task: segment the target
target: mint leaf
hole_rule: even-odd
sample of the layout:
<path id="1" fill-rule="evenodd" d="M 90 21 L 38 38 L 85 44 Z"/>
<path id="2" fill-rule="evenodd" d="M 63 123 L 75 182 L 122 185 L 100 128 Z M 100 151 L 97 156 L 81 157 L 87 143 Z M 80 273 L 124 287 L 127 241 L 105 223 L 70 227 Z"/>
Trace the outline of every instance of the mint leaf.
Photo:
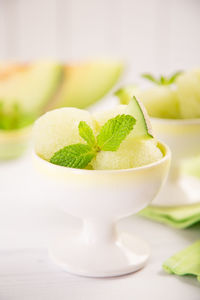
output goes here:
<path id="1" fill-rule="evenodd" d="M 67 167 L 74 168 L 84 169 L 91 161 L 95 156 L 96 154 L 94 150 L 88 145 L 83 144 L 79 143 L 80 144 L 74 144 L 67 146 L 63 148 L 58 151 L 51 157 L 50 162 L 54 164 Z"/>
<path id="2" fill-rule="evenodd" d="M 158 83 L 156 78 L 152 75 L 149 73 L 145 73 L 141 75 L 141 77 L 150 81 L 157 84 Z"/>
<path id="3" fill-rule="evenodd" d="M 107 121 L 101 129 L 99 134 L 97 137 L 97 144 L 100 149 L 100 150 L 107 151 L 116 151 L 119 147 L 122 141 L 123 141 L 133 128 L 133 127 L 136 122 L 136 121 L 131 115 L 127 115 L 123 114 L 124 115 L 118 115 L 114 118 Z"/>
<path id="4" fill-rule="evenodd" d="M 170 76 L 169 77 L 161 75 L 160 77 L 156 79 L 154 76 L 148 73 L 142 74 L 141 77 L 143 77 L 143 78 L 148 80 L 158 85 L 170 85 L 174 83 L 176 79 L 182 72 L 183 71 L 180 71 L 176 72 Z"/>
<path id="5" fill-rule="evenodd" d="M 168 83 L 168 82 L 167 78 L 162 75 L 161 75 L 159 80 L 158 78 L 158 84 L 163 85 L 169 84 Z"/>
<path id="6" fill-rule="evenodd" d="M 79 127 L 79 135 L 86 141 L 89 146 L 94 147 L 96 143 L 95 137 L 91 128 L 85 121 L 81 121 L 79 124 L 78 129 Z"/>
<path id="7" fill-rule="evenodd" d="M 177 71 L 179 72 L 176 72 L 170 77 L 168 81 L 170 85 L 171 84 L 174 83 L 178 76 L 182 74 L 184 72 L 180 71 Z"/>
<path id="8" fill-rule="evenodd" d="M 89 164 L 99 151 L 116 151 L 121 143 L 131 131 L 136 121 L 131 115 L 119 115 L 114 118 L 107 121 L 101 129 L 96 141 L 93 131 L 87 123 L 83 121 L 80 122 L 78 127 L 80 136 L 87 142 L 87 145 L 79 143 L 67 146 L 59 150 L 51 157 L 50 162 L 57 165 L 73 168 L 85 169 L 92 169 L 92 166 Z"/>

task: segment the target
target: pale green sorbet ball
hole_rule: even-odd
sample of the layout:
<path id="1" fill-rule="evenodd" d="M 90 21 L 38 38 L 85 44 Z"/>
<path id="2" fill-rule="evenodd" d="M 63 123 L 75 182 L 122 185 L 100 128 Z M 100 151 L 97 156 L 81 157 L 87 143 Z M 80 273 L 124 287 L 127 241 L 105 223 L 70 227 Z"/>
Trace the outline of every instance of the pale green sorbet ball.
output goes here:
<path id="1" fill-rule="evenodd" d="M 79 143 L 85 143 L 85 141 L 80 137 L 78 127 L 80 121 L 85 121 L 94 131 L 95 122 L 89 112 L 75 108 L 69 108 L 63 108 L 54 110 L 47 113 L 40 117 L 35 123 L 33 131 L 33 135 L 35 148 L 35 152 L 44 159 L 49 161 L 53 154 L 62 148 L 69 145 Z"/>
<path id="2" fill-rule="evenodd" d="M 152 163 L 157 161 L 163 157 L 161 150 L 157 147 L 157 143 L 154 139 L 150 140 L 140 140 L 125 140 L 120 146 L 118 150 L 114 152 L 108 151 L 102 151 L 98 153 L 95 159 L 93 159 L 92 164 L 93 168 L 97 170 L 109 170 L 125 169 L 138 167 Z"/>
<path id="3" fill-rule="evenodd" d="M 182 118 L 186 119 L 189 118 L 200 118 L 200 69 L 196 69 L 191 71 L 185 72 L 179 76 L 178 77 L 176 81 L 178 97 L 179 97 L 180 109 L 181 114 Z"/>

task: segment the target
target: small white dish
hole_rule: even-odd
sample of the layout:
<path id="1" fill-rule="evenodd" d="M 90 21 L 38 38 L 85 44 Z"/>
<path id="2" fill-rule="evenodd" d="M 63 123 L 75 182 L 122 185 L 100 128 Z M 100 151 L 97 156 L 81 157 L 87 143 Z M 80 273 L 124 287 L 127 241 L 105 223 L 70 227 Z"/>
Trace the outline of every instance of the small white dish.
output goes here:
<path id="1" fill-rule="evenodd" d="M 154 131 L 157 137 L 167 143 L 170 148 L 172 152 L 172 161 L 168 179 L 164 187 L 161 192 L 154 200 L 151 205 L 160 206 L 175 206 L 188 205 L 195 204 L 200 202 L 200 186 L 197 180 L 190 178 L 190 182 L 185 179 L 181 174 L 181 164 L 184 159 L 188 159 L 200 153 L 200 119 L 184 119 L 182 120 L 151 118 L 151 123 Z"/>
<path id="2" fill-rule="evenodd" d="M 67 236 L 62 236 L 55 241 L 49 250 L 51 258 L 61 267 L 68 272 L 80 275 L 95 277 L 105 277 L 122 275 L 133 272 L 143 267 L 147 261 L 150 253 L 148 245 L 143 241 L 136 237 L 126 232 L 120 234 L 115 230 L 115 225 L 118 220 L 138 212 L 148 205 L 158 193 L 166 178 L 168 172 L 170 161 L 170 150 L 165 144 L 159 143 L 159 147 L 163 153 L 163 158 L 156 162 L 139 168 L 119 170 L 82 170 L 63 167 L 52 164 L 34 154 L 34 162 L 36 167 L 42 176 L 43 183 L 48 189 L 52 189 L 50 194 L 54 197 L 54 204 L 58 207 L 66 212 L 83 220 L 83 228 L 79 235 L 72 234 Z"/>

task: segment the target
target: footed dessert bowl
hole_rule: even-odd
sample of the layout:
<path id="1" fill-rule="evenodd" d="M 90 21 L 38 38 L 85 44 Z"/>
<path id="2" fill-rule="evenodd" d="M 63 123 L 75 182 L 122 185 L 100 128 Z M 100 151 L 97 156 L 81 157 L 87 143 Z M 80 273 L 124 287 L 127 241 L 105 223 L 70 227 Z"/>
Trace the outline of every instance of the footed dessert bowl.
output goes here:
<path id="1" fill-rule="evenodd" d="M 190 177 L 190 178 L 183 177 L 181 173 L 181 164 L 183 160 L 190 158 L 200 153 L 200 119 L 167 119 L 151 118 L 151 122 L 153 129 L 156 134 L 158 138 L 166 142 L 170 148 L 172 152 L 172 161 L 167 182 L 162 190 L 152 203 L 152 205 L 161 206 L 171 206 L 188 205 L 200 202 L 200 181 L 195 178 Z"/>
<path id="2" fill-rule="evenodd" d="M 68 168 L 52 164 L 44 160 L 35 154 L 33 158 L 35 167 L 42 176 L 43 183 L 47 186 L 47 195 L 51 195 L 56 206 L 67 213 L 82 219 L 83 223 L 82 229 L 80 233 L 76 235 L 72 234 L 67 236 L 62 236 L 52 244 L 49 250 L 50 256 L 56 264 L 68 272 L 84 276 L 101 277 L 117 276 L 133 272 L 143 267 L 147 261 L 150 253 L 148 245 L 143 241 L 127 232 L 118 233 L 116 229 L 116 224 L 118 220 L 138 212 L 148 205 L 155 197 L 158 193 L 166 178 L 170 163 L 170 149 L 164 144 L 159 142 L 159 147 L 164 156 L 158 161 L 141 167 L 131 169 L 111 170 L 87 170 Z"/>

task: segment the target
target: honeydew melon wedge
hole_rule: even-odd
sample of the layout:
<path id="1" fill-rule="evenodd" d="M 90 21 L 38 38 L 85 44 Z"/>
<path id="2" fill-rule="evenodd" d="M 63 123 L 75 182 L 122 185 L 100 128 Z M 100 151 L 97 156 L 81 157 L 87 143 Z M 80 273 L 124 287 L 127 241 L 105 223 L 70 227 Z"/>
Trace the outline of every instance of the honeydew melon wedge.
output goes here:
<path id="1" fill-rule="evenodd" d="M 27 64 L 0 64 L 0 102 L 2 101 L 9 112 L 9 107 L 16 103 L 17 103 L 24 112 L 27 113 L 41 114 L 41 112 L 61 107 L 70 106 L 81 108 L 85 108 L 101 98 L 111 89 L 118 79 L 122 72 L 123 68 L 123 64 L 118 61 L 114 62 L 104 61 L 95 61 L 93 62 L 83 63 L 71 65 L 62 65 L 56 62 L 39 62 Z M 52 98 L 59 88 L 59 92 L 56 93 L 56 97 Z"/>
<path id="2" fill-rule="evenodd" d="M 130 101 L 127 107 L 127 113 L 133 115 L 136 120 L 136 123 L 132 132 L 132 135 L 134 135 L 134 138 L 153 138 L 153 134 L 152 129 L 150 122 L 149 117 L 147 114 L 146 110 L 142 103 L 134 96 L 133 96 Z"/>
<path id="3" fill-rule="evenodd" d="M 93 103 L 98 100 L 106 94 L 116 82 L 123 70 L 123 66 L 121 62 L 110 62 L 102 61 L 100 62 L 81 63 L 78 65 L 69 65 L 65 66 L 55 62 L 39 62 L 27 64 L 0 64 L 0 100 L 3 104 L 4 108 L 8 114 L 13 110 L 13 106 L 17 104 L 24 115 L 33 116 L 33 119 L 41 113 L 55 108 L 64 106 L 85 107 Z M 23 130 L 12 130 L 12 135 L 7 131 L 3 133 L 0 145 L 0 152 L 2 151 L 0 159 L 7 158 L 6 149 L 10 151 L 8 157 L 16 156 L 22 152 L 13 149 L 18 149 L 18 140 L 24 139 Z M 8 133 L 9 139 L 5 138 Z M 12 150 L 9 149 L 12 144 Z M 13 143 L 10 142 L 13 138 Z"/>
<path id="4" fill-rule="evenodd" d="M 133 116 L 136 120 L 136 124 L 134 125 L 134 129 L 132 130 L 127 138 L 127 139 L 131 138 L 138 139 L 148 139 L 148 138 L 152 139 L 153 137 L 152 128 L 150 122 L 149 117 L 144 106 L 143 105 L 134 95 L 129 101 L 129 105 L 119 105 L 110 110 L 97 112 L 93 114 L 93 118 L 97 121 L 97 131 L 99 131 L 102 126 L 110 119 L 115 117 L 120 114 L 128 114 Z"/>
<path id="5" fill-rule="evenodd" d="M 43 111 L 49 100 L 54 94 L 60 82 L 62 75 L 62 67 L 59 63 L 53 62 L 35 62 L 37 63 L 23 64 L 18 64 L 7 66 L 0 65 L 0 101 L 3 102 L 5 110 L 9 113 L 10 108 L 12 108 L 16 103 L 24 113 L 38 115 Z"/>
<path id="6" fill-rule="evenodd" d="M 84 108 L 94 103 L 98 100 L 102 98 L 116 83 L 122 73 L 124 67 L 122 63 L 118 61 L 92 61 L 90 62 L 71 65 L 67 65 L 64 70 L 65 76 L 60 91 L 54 101 L 49 105 L 48 109 L 52 109 L 67 106 L 71 107 Z"/>
<path id="7" fill-rule="evenodd" d="M 45 106 L 49 100 L 54 94 L 58 86 L 62 76 L 62 66 L 55 62 L 38 62 L 34 63 L 21 64 L 19 63 L 14 64 L 2 63 L 0 65 L 0 103 L 1 107 L 0 114 L 0 159 L 11 159 L 20 156 L 25 151 L 31 132 L 30 125 L 39 114 L 41 114 Z"/>
<path id="8" fill-rule="evenodd" d="M 132 135 L 134 135 L 134 137 L 145 138 L 153 138 L 152 128 L 149 119 L 149 117 L 146 110 L 144 106 L 134 95 L 136 94 L 140 94 L 139 89 L 135 86 L 128 86 L 125 88 L 123 88 L 119 90 L 114 95 L 118 96 L 121 102 L 122 103 L 126 102 L 128 104 L 127 107 L 127 113 L 132 115 L 136 119 L 136 123 L 133 132 L 132 130 Z"/>

